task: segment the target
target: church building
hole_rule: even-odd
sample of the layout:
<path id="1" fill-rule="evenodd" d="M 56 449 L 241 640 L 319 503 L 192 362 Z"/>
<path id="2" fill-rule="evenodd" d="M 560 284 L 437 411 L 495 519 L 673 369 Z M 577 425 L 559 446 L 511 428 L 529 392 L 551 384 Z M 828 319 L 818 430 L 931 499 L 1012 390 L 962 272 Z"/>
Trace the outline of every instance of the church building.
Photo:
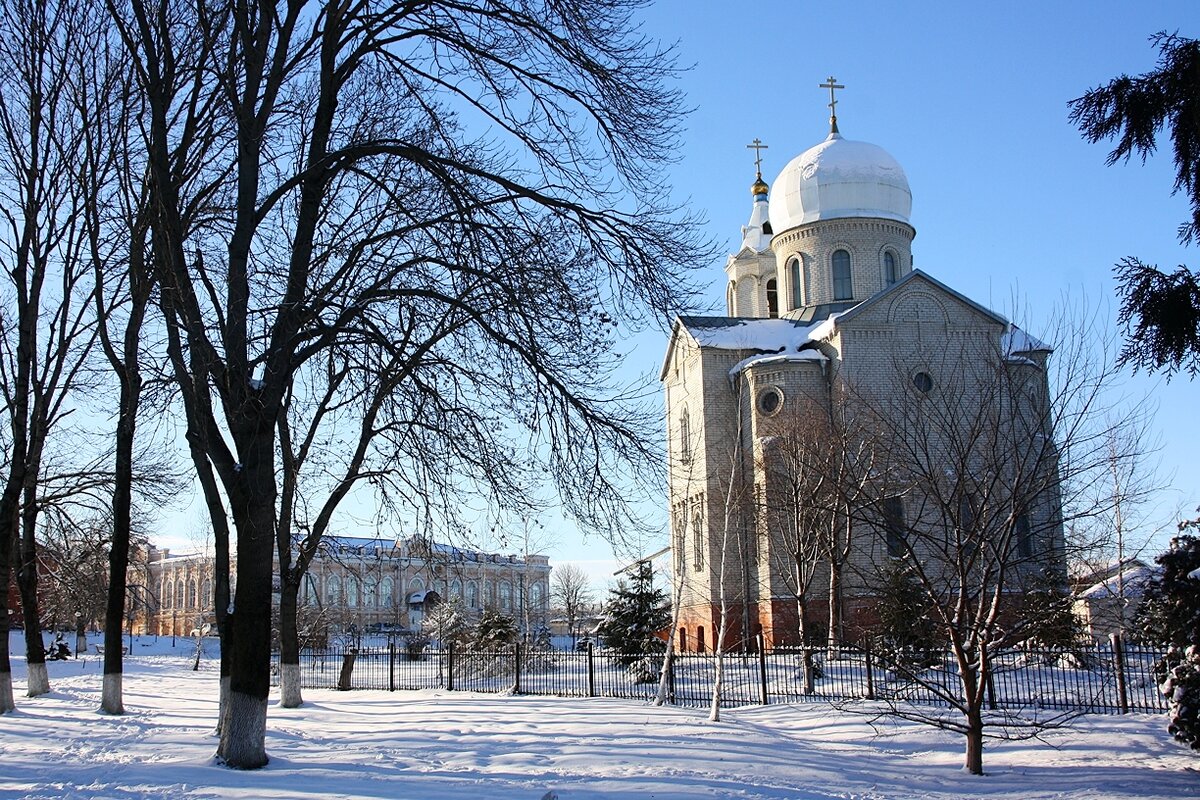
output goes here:
<path id="1" fill-rule="evenodd" d="M 966 559 L 959 576 L 988 568 L 984 555 L 1004 560 L 1009 580 L 1022 574 L 1021 562 L 1042 564 L 1062 549 L 1061 512 L 1053 438 L 1048 419 L 1047 346 L 913 265 L 910 187 L 902 166 L 879 146 L 842 137 L 833 113 L 828 137 L 791 159 L 770 186 L 762 179 L 760 159 L 740 248 L 725 264 L 727 316 L 685 316 L 674 322 L 660 376 L 664 387 L 669 457 L 669 496 L 677 649 L 711 651 L 726 607 L 726 647 L 741 647 L 761 636 L 767 646 L 796 643 L 802 613 L 811 635 L 834 624 L 844 642 L 870 624 L 876 585 L 900 557 Z M 790 437 L 813 438 L 817 428 L 841 442 L 841 451 L 829 447 L 829 483 L 850 478 L 854 488 L 816 489 L 806 500 L 800 489 L 817 486 L 814 464 L 799 466 L 783 452 Z M 958 447 L 956 427 L 976 426 L 972 448 Z M 822 516 L 804 505 L 824 496 L 835 510 Z M 802 530 L 824 519 L 829 531 Z M 945 542 L 957 543 L 956 556 L 947 556 Z M 866 466 L 866 439 L 876 443 Z M 830 595 L 836 597 L 837 615 L 829 615 Z M 840 558 L 832 583 L 830 558 Z M 957 565 L 947 563 L 938 568 L 949 575 Z M 830 109 L 836 109 L 830 78 Z"/>

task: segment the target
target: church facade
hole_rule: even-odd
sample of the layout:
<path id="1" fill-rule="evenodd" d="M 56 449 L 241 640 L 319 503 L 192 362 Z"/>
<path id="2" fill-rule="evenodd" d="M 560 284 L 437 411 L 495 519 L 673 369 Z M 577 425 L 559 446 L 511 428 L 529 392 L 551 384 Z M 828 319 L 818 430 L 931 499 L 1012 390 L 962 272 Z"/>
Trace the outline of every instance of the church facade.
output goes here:
<path id="1" fill-rule="evenodd" d="M 879 146 L 842 138 L 834 115 L 829 137 L 791 160 L 769 187 L 758 173 L 740 248 L 725 264 L 727 317 L 679 317 L 674 324 L 661 371 L 668 433 L 671 542 L 679 650 L 711 650 L 726 610 L 726 647 L 737 647 L 761 635 L 767 646 L 796 643 L 805 619 L 807 638 L 832 632 L 846 642 L 870 626 L 878 585 L 901 560 L 944 561 L 928 570 L 927 581 L 945 581 L 947 589 L 998 562 L 1010 583 L 1061 551 L 1062 531 L 1046 372 L 1050 348 L 912 265 L 911 191 L 903 168 Z M 956 440 L 977 428 L 970 449 Z M 790 451 L 803 442 L 804 458 Z"/>

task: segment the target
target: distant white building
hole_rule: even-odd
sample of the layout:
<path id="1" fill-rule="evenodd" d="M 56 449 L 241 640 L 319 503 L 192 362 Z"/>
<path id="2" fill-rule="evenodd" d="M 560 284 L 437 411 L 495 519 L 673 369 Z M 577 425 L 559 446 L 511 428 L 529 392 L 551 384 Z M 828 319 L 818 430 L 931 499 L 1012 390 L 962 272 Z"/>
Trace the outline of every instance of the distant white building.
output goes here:
<path id="1" fill-rule="evenodd" d="M 415 536 L 396 540 L 342 536 L 328 537 L 312 563 L 301 592 L 300 628 L 336 635 L 351 630 L 412 630 L 418 628 L 426 611 L 444 599 L 459 598 L 469 613 L 478 613 L 486 607 L 495 608 L 535 630 L 547 623 L 549 563 L 545 555 L 504 555 L 461 549 Z M 149 633 L 185 635 L 216 618 L 213 613 L 213 557 L 202 554 L 176 555 L 153 546 L 149 552 L 149 609 L 143 629 Z"/>
<path id="2" fill-rule="evenodd" d="M 1078 587 L 1073 608 L 1088 634 L 1096 640 L 1107 640 L 1110 635 L 1128 630 L 1148 585 L 1161 574 L 1161 569 L 1154 565 L 1149 565 L 1137 559 L 1127 559 L 1121 562 L 1113 562 L 1101 570 L 1088 576 Z"/>

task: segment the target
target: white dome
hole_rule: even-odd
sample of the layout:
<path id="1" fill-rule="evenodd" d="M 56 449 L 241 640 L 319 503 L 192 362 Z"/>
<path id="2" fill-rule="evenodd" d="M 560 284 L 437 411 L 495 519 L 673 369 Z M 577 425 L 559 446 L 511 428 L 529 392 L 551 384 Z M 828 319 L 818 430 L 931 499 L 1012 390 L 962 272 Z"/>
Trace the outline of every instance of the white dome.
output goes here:
<path id="1" fill-rule="evenodd" d="M 872 217 L 908 222 L 911 209 L 911 194 L 906 176 L 899 163 L 880 147 L 869 143 L 847 140 L 833 132 L 826 140 L 801 154 L 788 163 L 772 185 L 769 203 L 769 218 L 774 234 L 779 234 L 791 228 L 820 220 L 851 217 Z"/>

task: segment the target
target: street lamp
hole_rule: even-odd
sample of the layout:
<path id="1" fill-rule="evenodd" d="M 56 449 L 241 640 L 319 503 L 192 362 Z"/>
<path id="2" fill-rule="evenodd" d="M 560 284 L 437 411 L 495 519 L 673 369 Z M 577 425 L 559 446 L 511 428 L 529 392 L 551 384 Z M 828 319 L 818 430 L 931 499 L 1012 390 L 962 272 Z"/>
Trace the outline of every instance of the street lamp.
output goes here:
<path id="1" fill-rule="evenodd" d="M 76 659 L 82 652 L 86 651 L 87 646 L 86 641 L 86 636 L 84 630 L 83 617 L 81 609 L 78 605 L 74 613 L 76 625 L 76 634 L 75 655 Z"/>

